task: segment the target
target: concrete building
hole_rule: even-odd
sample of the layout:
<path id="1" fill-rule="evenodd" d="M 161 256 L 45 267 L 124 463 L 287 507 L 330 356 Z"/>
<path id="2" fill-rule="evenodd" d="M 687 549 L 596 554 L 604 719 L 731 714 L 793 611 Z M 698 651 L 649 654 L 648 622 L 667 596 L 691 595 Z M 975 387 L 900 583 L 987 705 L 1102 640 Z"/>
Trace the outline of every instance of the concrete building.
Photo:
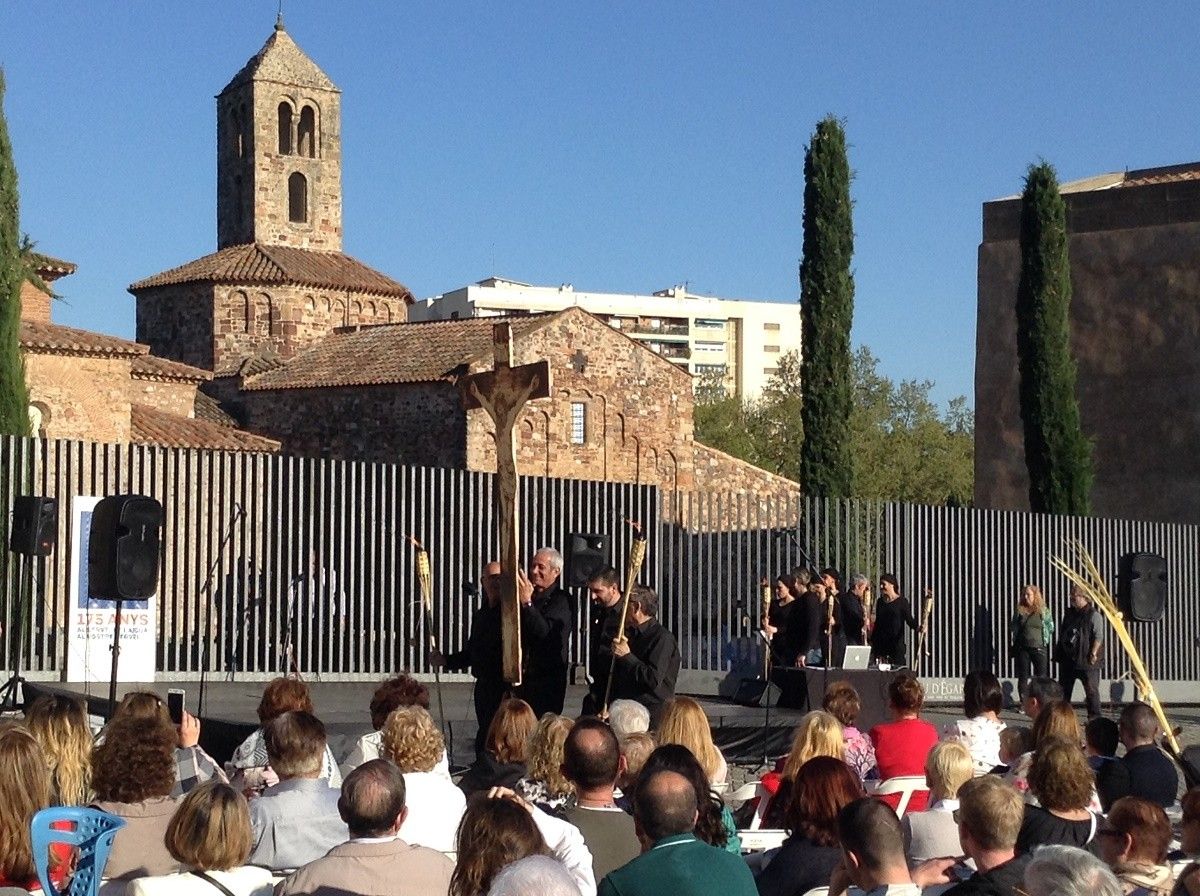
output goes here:
<path id="1" fill-rule="evenodd" d="M 410 320 L 442 320 L 557 311 L 572 307 L 582 308 L 697 377 L 707 374 L 721 374 L 728 392 L 743 398 L 756 398 L 777 369 L 780 356 L 790 351 L 799 351 L 802 340 L 799 304 L 721 299 L 691 294 L 681 285 L 646 295 L 576 291 L 569 283 L 556 287 L 537 286 L 493 277 L 415 304 L 409 310 Z"/>
<path id="2" fill-rule="evenodd" d="M 1077 393 L 1084 433 L 1093 441 L 1094 478 L 1091 511 L 1100 516 L 1185 523 L 1200 523 L 1200 350 L 1200 164 L 1196 163 L 1108 174 L 1064 184 L 1073 293 L 1070 313 L 1071 349 L 1077 363 Z M 1020 197 L 1010 197 L 983 204 L 983 239 L 978 256 L 978 304 L 975 394 L 975 501 L 983 508 L 1027 510 L 1029 502 L 1019 398 L 1015 306 L 1020 269 L 1019 230 Z"/>

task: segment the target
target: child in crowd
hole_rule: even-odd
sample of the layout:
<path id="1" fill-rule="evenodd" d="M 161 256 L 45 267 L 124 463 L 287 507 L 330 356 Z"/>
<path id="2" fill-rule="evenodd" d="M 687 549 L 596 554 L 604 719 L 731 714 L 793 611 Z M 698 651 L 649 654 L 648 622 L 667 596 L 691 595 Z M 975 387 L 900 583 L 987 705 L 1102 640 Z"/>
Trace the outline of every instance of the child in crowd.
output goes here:
<path id="1" fill-rule="evenodd" d="M 1033 749 L 1032 729 L 1025 726 L 1009 726 L 1000 732 L 1000 746 L 999 753 L 1000 765 L 993 769 L 991 773 L 1003 775 L 1009 772 L 1021 756 Z"/>

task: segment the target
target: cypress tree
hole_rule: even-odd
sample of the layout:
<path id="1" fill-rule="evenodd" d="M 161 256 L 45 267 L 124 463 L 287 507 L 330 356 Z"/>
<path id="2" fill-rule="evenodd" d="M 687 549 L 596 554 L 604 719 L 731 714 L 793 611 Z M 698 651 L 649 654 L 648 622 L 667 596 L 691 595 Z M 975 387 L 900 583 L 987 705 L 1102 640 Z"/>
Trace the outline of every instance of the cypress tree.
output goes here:
<path id="1" fill-rule="evenodd" d="M 17 178 L 3 106 L 5 87 L 3 71 L 0 69 L 0 434 L 29 435 L 28 398 L 23 359 L 20 350 L 20 289 L 25 276 L 19 237 L 19 208 Z"/>
<path id="2" fill-rule="evenodd" d="M 801 450 L 800 479 L 806 493 L 817 497 L 850 498 L 852 490 L 852 462 L 849 430 L 853 399 L 853 386 L 850 335 L 853 313 L 854 284 L 851 268 L 853 245 L 852 207 L 849 189 L 851 176 L 842 124 L 831 115 L 819 123 L 806 150 L 803 225 L 803 250 L 800 272 L 803 353 L 801 372 L 803 441 Z"/>
<path id="3" fill-rule="evenodd" d="M 1075 391 L 1076 371 L 1069 345 L 1069 312 L 1071 289 L 1065 204 L 1059 190 L 1054 168 L 1045 162 L 1029 167 L 1021 202 L 1020 234 L 1021 268 L 1016 307 L 1021 416 L 1024 429 L 1025 456 L 1030 482 L 1030 506 L 1035 511 L 1086 516 L 1092 478 L 1091 445 L 1083 434 Z"/>

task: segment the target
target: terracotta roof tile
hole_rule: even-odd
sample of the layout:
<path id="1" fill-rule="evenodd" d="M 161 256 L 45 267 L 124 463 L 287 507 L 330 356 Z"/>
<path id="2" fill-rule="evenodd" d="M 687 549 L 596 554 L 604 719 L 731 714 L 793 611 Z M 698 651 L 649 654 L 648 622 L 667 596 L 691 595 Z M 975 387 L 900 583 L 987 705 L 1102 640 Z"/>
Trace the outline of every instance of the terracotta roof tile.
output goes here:
<path id="1" fill-rule="evenodd" d="M 209 371 L 179 362 L 147 354 L 138 357 L 132 362 L 131 371 L 133 378 L 190 382 L 199 382 L 211 380 L 213 376 Z"/>
<path id="2" fill-rule="evenodd" d="M 193 409 L 196 419 L 222 426 L 233 428 L 237 426 L 237 421 L 222 409 L 219 402 L 214 398 L 198 390 L 194 397 Z"/>
<path id="3" fill-rule="evenodd" d="M 1120 187 L 1127 187 L 1200 180 L 1200 162 L 1192 162 L 1178 165 L 1128 171 Z"/>
<path id="4" fill-rule="evenodd" d="M 420 322 L 367 327 L 353 332 L 336 333 L 298 355 L 281 367 L 247 378 L 242 388 L 254 390 L 330 387 L 422 382 L 454 378 L 459 370 L 477 359 L 492 357 L 492 328 L 501 318 L 489 317 L 460 320 Z M 515 339 L 523 338 L 565 312 L 509 317 Z"/>
<path id="5" fill-rule="evenodd" d="M 20 343 L 26 350 L 56 354 L 70 354 L 94 356 L 137 356 L 147 354 L 149 350 L 147 346 L 117 337 L 63 326 L 43 321 L 21 320 Z"/>
<path id="6" fill-rule="evenodd" d="M 57 276 L 72 275 L 77 269 L 77 265 L 72 262 L 60 259 L 38 252 L 32 252 L 31 257 L 34 265 L 34 269 L 38 274 L 45 275 L 53 274 Z"/>
<path id="7" fill-rule="evenodd" d="M 133 293 L 151 288 L 193 282 L 213 282 L 233 284 L 291 284 L 321 288 L 340 289 L 401 298 L 409 305 L 414 301 L 412 294 L 405 286 L 344 253 L 315 251 L 297 248 L 248 243 L 229 247 L 204 257 L 133 283 L 128 289 Z"/>
<path id="8" fill-rule="evenodd" d="M 133 404 L 131 410 L 131 436 L 133 442 L 171 447 L 265 453 L 276 453 L 280 446 L 279 442 L 236 429 L 200 419 L 188 418 L 173 414 L 142 404 Z"/>

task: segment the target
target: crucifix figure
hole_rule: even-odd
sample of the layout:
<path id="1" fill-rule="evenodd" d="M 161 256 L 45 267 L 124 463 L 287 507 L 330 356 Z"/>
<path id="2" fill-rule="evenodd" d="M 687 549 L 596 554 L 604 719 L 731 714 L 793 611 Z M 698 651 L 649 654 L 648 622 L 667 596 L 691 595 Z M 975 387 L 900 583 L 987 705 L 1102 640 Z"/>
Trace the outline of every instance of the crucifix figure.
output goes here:
<path id="1" fill-rule="evenodd" d="M 500 593 L 502 633 L 503 677 L 511 684 L 520 685 L 522 673 L 518 579 L 520 564 L 518 540 L 518 477 L 516 459 L 516 425 L 527 401 L 550 397 L 551 373 L 547 360 L 514 367 L 512 327 L 507 322 L 493 326 L 494 369 L 466 376 L 460 383 L 464 407 L 468 410 L 482 407 L 493 421 L 497 455 L 496 508 L 499 530 L 501 578 Z"/>

